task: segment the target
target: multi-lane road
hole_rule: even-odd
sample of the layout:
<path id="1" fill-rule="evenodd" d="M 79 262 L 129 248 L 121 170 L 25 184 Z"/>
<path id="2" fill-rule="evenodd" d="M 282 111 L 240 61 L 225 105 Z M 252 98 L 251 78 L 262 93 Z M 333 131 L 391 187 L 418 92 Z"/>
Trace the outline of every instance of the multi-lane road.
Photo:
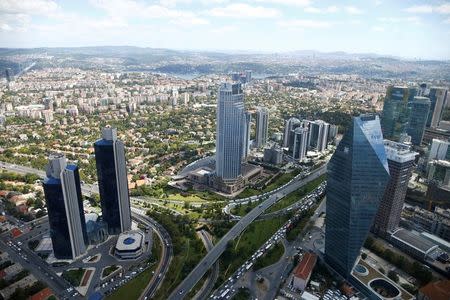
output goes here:
<path id="1" fill-rule="evenodd" d="M 162 250 L 162 257 L 155 273 L 141 296 L 142 299 L 150 299 L 159 287 L 167 272 L 173 255 L 172 242 L 169 234 L 164 227 L 151 218 L 145 215 L 145 211 L 132 207 L 132 217 L 135 219 L 151 226 L 161 240 Z M 32 269 L 34 274 L 41 275 L 39 278 L 46 279 L 45 281 L 56 291 L 60 291 L 61 296 L 65 296 L 70 297 L 71 295 L 65 291 L 72 286 L 67 282 L 56 274 L 47 264 L 32 251 L 25 246 L 23 248 L 31 258 L 33 258 L 32 262 L 27 262 L 20 256 L 17 257 L 19 262 L 29 269 Z M 3 162 L 0 162 L 0 167 L 9 171 L 22 174 L 35 174 L 43 178 L 45 177 L 45 172 L 37 169 Z M 98 194 L 98 186 L 94 185 L 83 184 L 81 188 L 84 195 Z M 141 200 L 134 197 L 130 197 L 131 202 L 137 202 Z M 47 218 L 42 218 L 37 222 L 41 223 L 47 221 Z M 0 242 L 0 248 L 4 247 L 8 248 L 6 244 Z M 39 272 L 39 270 L 45 270 L 45 272 Z M 12 258 L 17 258 L 15 254 Z"/>
<path id="2" fill-rule="evenodd" d="M 241 218 L 239 222 L 234 225 L 211 250 L 206 255 L 192 271 L 170 295 L 168 299 L 183 299 L 187 294 L 212 266 L 226 249 L 228 242 L 234 239 L 238 236 L 257 218 L 266 210 L 275 203 L 288 194 L 296 190 L 311 181 L 326 173 L 326 164 L 311 172 L 306 178 L 296 177 L 288 184 L 283 186 L 270 194 L 267 199 L 252 210 L 248 214 Z"/>

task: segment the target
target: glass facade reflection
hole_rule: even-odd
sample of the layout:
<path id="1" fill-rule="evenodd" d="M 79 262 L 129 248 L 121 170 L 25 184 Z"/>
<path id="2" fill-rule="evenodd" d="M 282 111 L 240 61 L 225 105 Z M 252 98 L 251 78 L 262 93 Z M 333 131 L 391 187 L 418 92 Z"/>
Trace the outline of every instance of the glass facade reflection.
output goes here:
<path id="1" fill-rule="evenodd" d="M 354 118 L 352 124 L 339 144 L 328 165 L 326 223 L 325 251 L 326 259 L 333 268 L 344 276 L 348 276 L 370 229 L 389 178 L 389 171 L 380 124 L 378 116 L 370 115 L 364 115 Z"/>

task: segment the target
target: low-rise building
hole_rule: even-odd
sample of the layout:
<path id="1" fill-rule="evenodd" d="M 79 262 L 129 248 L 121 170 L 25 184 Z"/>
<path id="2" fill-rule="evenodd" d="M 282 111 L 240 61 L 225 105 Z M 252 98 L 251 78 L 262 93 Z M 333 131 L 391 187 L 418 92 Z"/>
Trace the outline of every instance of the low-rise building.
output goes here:
<path id="1" fill-rule="evenodd" d="M 429 283 L 421 288 L 419 290 L 417 297 L 418 300 L 446 300 L 450 299 L 450 280 L 440 280 L 442 281 L 438 281 Z"/>
<path id="2" fill-rule="evenodd" d="M 140 231 L 129 231 L 120 234 L 116 243 L 115 247 L 114 252 L 117 257 L 121 259 L 135 259 L 142 255 L 143 251 L 144 241 L 143 233 Z"/>
<path id="3" fill-rule="evenodd" d="M 311 276 L 314 267 L 317 261 L 317 255 L 313 253 L 307 252 L 294 270 L 292 277 L 291 282 L 294 288 L 300 290 L 305 290 Z"/>

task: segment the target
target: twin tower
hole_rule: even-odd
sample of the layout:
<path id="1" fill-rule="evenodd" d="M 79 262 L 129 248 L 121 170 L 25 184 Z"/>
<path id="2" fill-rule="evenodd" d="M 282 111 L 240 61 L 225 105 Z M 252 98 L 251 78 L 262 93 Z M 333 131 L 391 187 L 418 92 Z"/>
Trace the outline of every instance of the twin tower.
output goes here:
<path id="1" fill-rule="evenodd" d="M 65 156 L 61 154 L 52 154 L 49 158 L 49 162 L 46 172 L 46 177 L 43 184 L 44 192 L 47 204 L 51 238 L 55 257 L 59 259 L 73 259 L 81 255 L 86 251 L 88 243 L 78 165 L 68 165 Z M 117 130 L 107 127 L 102 129 L 102 138 L 94 143 L 99 192 L 100 196 L 103 221 L 107 224 L 109 234 L 114 235 L 131 229 L 131 215 L 126 166 L 124 144 L 117 137 Z"/>

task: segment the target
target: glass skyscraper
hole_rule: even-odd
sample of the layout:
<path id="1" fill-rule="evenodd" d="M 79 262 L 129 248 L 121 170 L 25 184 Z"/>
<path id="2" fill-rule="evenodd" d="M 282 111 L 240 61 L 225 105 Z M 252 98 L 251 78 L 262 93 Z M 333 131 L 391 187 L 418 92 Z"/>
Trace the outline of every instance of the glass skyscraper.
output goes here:
<path id="1" fill-rule="evenodd" d="M 73 259 L 83 254 L 86 250 L 86 246 L 88 242 L 83 206 L 78 167 L 74 165 L 68 165 L 65 157 L 61 154 L 50 155 L 43 186 L 48 212 L 49 223 L 54 255 L 57 259 Z"/>
<path id="2" fill-rule="evenodd" d="M 295 118 L 291 118 L 285 121 L 285 125 L 283 139 L 283 147 L 288 148 L 291 150 L 294 139 L 294 135 L 293 131 L 296 128 L 301 126 L 301 122 L 299 119 Z"/>
<path id="3" fill-rule="evenodd" d="M 103 220 L 107 223 L 109 234 L 118 234 L 131 229 L 131 215 L 126 165 L 124 144 L 117 138 L 117 132 L 115 128 L 106 127 L 102 129 L 102 138 L 94 143 L 97 173 Z"/>
<path id="4" fill-rule="evenodd" d="M 327 186 L 325 253 L 326 260 L 335 270 L 345 277 L 349 275 L 356 259 L 371 227 L 389 178 L 389 171 L 380 124 L 378 116 L 372 115 L 362 115 L 355 118 L 339 144 L 328 165 Z"/>
<path id="5" fill-rule="evenodd" d="M 444 88 L 432 87 L 431 86 L 428 96 L 431 102 L 430 112 L 428 116 L 426 126 L 434 128 L 438 127 L 440 121 L 444 112 L 448 99 L 448 90 Z"/>
<path id="6" fill-rule="evenodd" d="M 257 148 L 261 148 L 262 147 L 266 144 L 267 140 L 268 128 L 268 120 L 269 116 L 267 108 L 261 107 L 259 107 L 256 112 L 256 134 L 255 143 Z"/>
<path id="7" fill-rule="evenodd" d="M 409 104 L 417 94 L 417 90 L 413 88 L 397 86 L 389 86 L 386 93 L 381 120 L 381 125 L 384 137 L 391 140 L 398 141 L 401 134 L 406 132 L 406 127 L 408 123 L 410 115 L 410 109 Z"/>
<path id="8" fill-rule="evenodd" d="M 425 97 L 420 97 L 416 96 L 410 104 L 410 115 L 408 123 L 406 132 L 411 138 L 411 144 L 419 146 L 422 142 L 427 120 L 429 115 L 430 107 L 430 99 Z"/>
<path id="9" fill-rule="evenodd" d="M 216 140 L 216 175 L 224 181 L 235 181 L 241 174 L 241 158 L 243 157 L 244 141 L 246 133 L 246 120 L 244 108 L 244 96 L 240 83 L 223 83 L 219 89 L 217 103 L 217 117 Z"/>

